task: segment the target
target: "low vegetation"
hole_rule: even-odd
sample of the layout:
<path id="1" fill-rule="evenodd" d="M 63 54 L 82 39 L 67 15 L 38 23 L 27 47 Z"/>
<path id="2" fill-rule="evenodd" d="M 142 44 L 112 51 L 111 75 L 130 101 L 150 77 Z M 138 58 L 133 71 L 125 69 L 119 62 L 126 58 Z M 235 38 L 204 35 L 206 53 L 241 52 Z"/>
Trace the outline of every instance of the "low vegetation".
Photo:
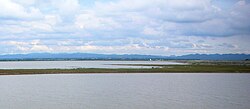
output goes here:
<path id="1" fill-rule="evenodd" d="M 96 68 L 88 68 L 68 69 L 17 69 L 9 70 L 11 69 L 5 70 L 0 70 L 0 75 L 13 75 L 32 74 L 68 74 L 81 73 L 85 74 L 90 73 L 250 73 L 250 66 L 246 65 L 196 65 L 190 64 L 188 65 L 161 65 L 161 67 L 143 68 L 132 68 L 134 69 L 129 68 L 123 69 L 124 68 L 116 69 Z M 147 66 L 149 65 L 144 65 Z"/>

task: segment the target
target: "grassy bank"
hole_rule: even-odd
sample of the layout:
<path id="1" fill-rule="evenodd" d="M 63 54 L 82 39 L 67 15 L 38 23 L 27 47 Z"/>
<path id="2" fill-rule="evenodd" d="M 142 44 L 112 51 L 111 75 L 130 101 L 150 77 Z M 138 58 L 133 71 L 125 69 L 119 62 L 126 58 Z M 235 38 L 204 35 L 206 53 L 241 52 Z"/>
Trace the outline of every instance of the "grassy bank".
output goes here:
<path id="1" fill-rule="evenodd" d="M 130 69 L 132 68 L 126 69 L 121 69 L 123 68 L 118 69 L 114 69 L 94 68 L 89 68 L 69 69 L 19 69 L 9 70 L 11 69 L 5 70 L 0 70 L 0 75 L 13 75 L 32 74 L 62 74 L 81 73 L 126 73 L 186 73 L 184 72 L 189 73 L 250 73 L 250 66 L 246 65 L 195 65 L 189 64 L 191 65 L 161 65 L 162 68 L 153 68 L 145 69 L 147 68 Z"/>

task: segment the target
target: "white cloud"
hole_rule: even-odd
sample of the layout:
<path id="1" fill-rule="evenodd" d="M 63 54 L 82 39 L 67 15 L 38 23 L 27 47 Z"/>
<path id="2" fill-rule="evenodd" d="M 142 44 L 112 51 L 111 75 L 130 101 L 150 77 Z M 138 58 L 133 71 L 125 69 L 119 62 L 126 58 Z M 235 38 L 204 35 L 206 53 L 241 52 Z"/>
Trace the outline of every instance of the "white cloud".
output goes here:
<path id="1" fill-rule="evenodd" d="M 99 17 L 93 13 L 88 13 L 84 14 L 81 14 L 76 17 L 76 21 L 75 23 L 79 28 L 84 29 L 100 29 L 111 30 L 117 28 L 121 27 L 120 26 L 119 24 L 110 17 Z"/>
<path id="2" fill-rule="evenodd" d="M 143 34 L 148 35 L 162 35 L 164 34 L 160 31 L 155 30 L 154 28 L 146 27 L 145 27 L 143 31 Z"/>
<path id="3" fill-rule="evenodd" d="M 53 0 L 52 3 L 53 6 L 58 9 L 58 12 L 62 15 L 67 15 L 65 16 L 70 15 L 74 14 L 73 15 L 77 13 L 78 12 L 80 8 L 80 4 L 79 4 L 78 0 Z"/>
<path id="4" fill-rule="evenodd" d="M 30 51 L 35 52 L 48 52 L 54 50 L 50 48 L 45 45 L 33 45 L 30 49 Z"/>
<path id="5" fill-rule="evenodd" d="M 131 44 L 133 45 L 117 46 L 101 46 L 91 45 L 73 46 L 59 46 L 55 48 L 52 49 L 61 52 L 83 52 L 106 53 L 126 54 L 134 54 L 136 53 L 147 54 L 162 55 L 162 52 L 166 52 L 167 53 L 169 49 L 168 47 L 162 47 L 158 46 L 154 47 L 149 47 L 141 46 L 137 44 Z"/>
<path id="6" fill-rule="evenodd" d="M 54 50 L 46 45 L 43 45 L 40 40 L 32 40 L 31 42 L 15 41 L 10 41 L 4 42 L 4 44 L 16 47 L 16 50 L 22 53 L 37 52 L 48 52 Z"/>
<path id="7" fill-rule="evenodd" d="M 10 0 L 1 0 L 0 3 L 1 10 L 0 11 L 0 18 L 6 18 L 8 21 L 9 17 L 11 19 L 36 19 L 41 17 L 42 15 L 39 9 L 38 9 L 34 7 L 30 7 L 26 8 L 21 5 Z"/>
<path id="8" fill-rule="evenodd" d="M 55 15 L 45 15 L 45 21 L 48 25 L 49 24 L 53 26 L 62 22 L 61 18 L 59 17 L 61 16 Z"/>
<path id="9" fill-rule="evenodd" d="M 20 5 L 9 0 L 1 0 L 0 5 L 1 9 L 0 12 L 1 17 L 15 17 L 26 16 L 27 14 L 25 11 L 24 7 L 23 7 Z"/>
<path id="10" fill-rule="evenodd" d="M 33 5 L 36 1 L 37 0 L 11 0 L 17 3 L 22 5 L 27 6 Z"/>
<path id="11" fill-rule="evenodd" d="M 55 0 L 51 1 L 37 0 L 0 0 L 0 47 L 5 49 L 0 52 L 37 52 L 41 51 L 56 52 L 86 52 L 111 53 L 164 54 L 162 55 L 174 54 L 197 53 L 195 52 L 206 53 L 228 53 L 232 52 L 243 53 L 249 53 L 250 51 L 247 47 L 250 40 L 250 24 L 249 20 L 250 14 L 250 3 L 244 0 L 230 1 L 233 5 L 227 5 L 227 9 L 213 2 L 224 2 L 222 1 L 200 0 L 115 0 L 96 2 L 92 5 L 80 4 L 80 0 Z M 5 41 L 6 45 L 1 43 Z"/>

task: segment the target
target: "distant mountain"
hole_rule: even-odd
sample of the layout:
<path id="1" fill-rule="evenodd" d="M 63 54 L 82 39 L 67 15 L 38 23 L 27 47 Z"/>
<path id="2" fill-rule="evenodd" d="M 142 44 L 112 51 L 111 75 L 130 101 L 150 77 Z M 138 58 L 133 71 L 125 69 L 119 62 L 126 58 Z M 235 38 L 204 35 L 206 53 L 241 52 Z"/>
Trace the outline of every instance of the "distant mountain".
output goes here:
<path id="1" fill-rule="evenodd" d="M 50 53 L 32 53 L 28 54 L 16 54 L 0 55 L 0 60 L 140 60 L 157 59 L 164 59 L 167 57 L 163 56 L 145 55 L 129 54 L 120 55 L 114 54 L 101 54 L 83 53 L 56 53 L 58 54 Z"/>
<path id="2" fill-rule="evenodd" d="M 0 60 L 151 60 L 169 60 L 173 59 L 182 60 L 245 60 L 250 59 L 250 54 L 193 54 L 178 56 L 164 56 L 148 55 L 128 54 L 119 55 L 117 54 L 102 54 L 84 53 L 32 53 L 28 54 L 14 54 L 0 55 Z"/>
<path id="3" fill-rule="evenodd" d="M 172 59 L 183 59 L 198 60 L 249 60 L 250 58 L 250 54 L 190 54 L 188 55 L 184 55 L 175 57 Z"/>

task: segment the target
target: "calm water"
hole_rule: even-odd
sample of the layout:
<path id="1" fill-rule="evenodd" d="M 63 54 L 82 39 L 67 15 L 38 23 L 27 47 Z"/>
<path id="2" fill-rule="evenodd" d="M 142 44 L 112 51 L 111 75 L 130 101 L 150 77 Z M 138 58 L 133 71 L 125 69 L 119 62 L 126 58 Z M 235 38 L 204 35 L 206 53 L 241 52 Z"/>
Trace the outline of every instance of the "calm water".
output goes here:
<path id="1" fill-rule="evenodd" d="M 182 63 L 173 62 L 167 61 L 6 61 L 8 62 L 3 61 L 1 62 L 0 63 L 0 69 L 51 69 L 56 68 L 61 69 L 80 68 L 150 68 L 153 66 L 137 66 L 113 65 L 109 65 L 112 64 L 168 64 L 166 65 L 173 64 L 184 64 Z"/>
<path id="2" fill-rule="evenodd" d="M 0 76 L 0 108 L 3 109 L 250 109 L 250 74 L 178 74 L 172 73 L 174 74 L 74 74 L 36 75 L 8 76 Z"/>

